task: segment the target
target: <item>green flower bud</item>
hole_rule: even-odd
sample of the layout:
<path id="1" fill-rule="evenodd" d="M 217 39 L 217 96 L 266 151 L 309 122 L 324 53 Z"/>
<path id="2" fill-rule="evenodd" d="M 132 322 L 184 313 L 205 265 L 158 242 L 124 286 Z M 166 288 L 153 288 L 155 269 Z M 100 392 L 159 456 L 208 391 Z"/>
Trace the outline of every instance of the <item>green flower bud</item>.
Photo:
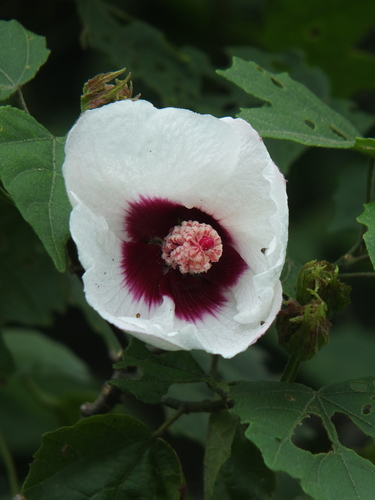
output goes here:
<path id="1" fill-rule="evenodd" d="M 122 81 L 117 79 L 117 77 L 124 73 L 126 69 L 123 69 L 116 72 L 112 72 L 98 75 L 86 82 L 83 88 L 83 93 L 81 97 L 81 109 L 82 113 L 89 109 L 94 109 L 119 100 L 128 99 L 132 98 L 133 86 L 130 80 L 131 74 L 130 74 Z M 115 85 L 108 83 L 115 78 Z M 139 95 L 132 99 L 134 100 L 138 99 Z"/>
<path id="2" fill-rule="evenodd" d="M 318 299 L 313 299 L 308 305 L 302 305 L 295 301 L 288 302 L 286 309 L 279 312 L 276 323 L 279 339 L 279 345 L 291 355 L 298 357 L 302 362 L 311 359 L 323 347 L 329 342 L 329 332 L 331 325 L 327 317 L 327 307 L 325 303 Z"/>
<path id="3" fill-rule="evenodd" d="M 311 261 L 303 266 L 298 276 L 296 299 L 301 305 L 305 305 L 318 296 L 321 300 L 325 302 L 327 306 L 327 315 L 330 319 L 334 313 L 338 312 L 345 308 L 350 302 L 350 297 L 351 286 L 341 282 L 338 277 L 338 267 L 326 261 Z"/>

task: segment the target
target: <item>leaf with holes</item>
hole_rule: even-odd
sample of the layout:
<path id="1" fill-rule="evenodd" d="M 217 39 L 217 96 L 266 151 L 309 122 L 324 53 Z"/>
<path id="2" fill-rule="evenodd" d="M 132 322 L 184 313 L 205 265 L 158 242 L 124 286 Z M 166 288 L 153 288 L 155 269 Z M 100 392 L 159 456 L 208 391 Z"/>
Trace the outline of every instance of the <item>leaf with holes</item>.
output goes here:
<path id="1" fill-rule="evenodd" d="M 64 271 L 66 267 L 65 254 L 65 244 L 69 236 L 69 216 L 71 208 L 66 192 L 61 170 L 64 154 L 64 139 L 54 137 L 31 116 L 18 109 L 8 106 L 0 108 L 0 176 L 5 187 L 12 197 L 22 215 L 31 225 L 43 243 L 59 271 Z"/>
<path id="2" fill-rule="evenodd" d="M 93 499 L 98 500 L 144 498 L 159 500 L 180 500 L 183 496 L 185 485 L 180 465 L 174 450 L 162 439 L 154 437 L 143 423 L 130 416 L 118 415 L 97 415 L 79 422 L 74 426 L 62 428 L 44 435 L 42 439 L 42 445 L 36 454 L 23 488 L 22 492 L 27 500 L 57 499 L 82 500 Z"/>
<path id="3" fill-rule="evenodd" d="M 177 383 L 185 383 L 204 382 L 210 379 L 191 355 L 190 353 L 183 351 L 168 352 L 160 354 L 152 354 L 142 342 L 133 338 L 128 348 L 123 352 L 122 361 L 114 365 L 114 369 L 127 369 L 133 366 L 139 367 L 141 373 L 137 380 L 123 378 L 109 381 L 123 391 L 135 395 L 138 399 L 151 404 L 159 403 L 161 398 L 166 393 L 171 385 Z"/>
<path id="4" fill-rule="evenodd" d="M 357 217 L 357 221 L 367 226 L 369 230 L 364 234 L 364 238 L 366 245 L 372 264 L 375 270 L 375 202 L 373 202 L 364 204 L 364 211 L 361 215 Z"/>
<path id="5" fill-rule="evenodd" d="M 25 83 L 32 79 L 47 59 L 50 51 L 46 47 L 45 38 L 37 35 L 25 29 L 15 20 L 9 21 L 0 21 L 0 100 L 6 99 Z"/>
<path id="6" fill-rule="evenodd" d="M 341 444 L 331 418 L 336 413 L 346 414 L 365 434 L 375 437 L 375 379 L 369 377 L 358 380 L 338 383 L 329 385 L 316 392 L 310 388 L 300 384 L 259 381 L 253 382 L 239 382 L 230 392 L 236 404 L 231 411 L 238 415 L 243 423 L 250 424 L 245 435 L 261 450 L 266 465 L 272 470 L 283 471 L 300 480 L 304 491 L 315 499 L 324 500 L 342 499 L 349 500 L 372 500 L 375 489 L 375 465 Z M 303 420 L 310 415 L 316 415 L 321 419 L 331 443 L 331 450 L 327 453 L 314 454 L 295 445 L 292 439 Z"/>
<path id="7" fill-rule="evenodd" d="M 350 122 L 327 106 L 303 85 L 291 79 L 286 73 L 280 74 L 272 74 L 253 62 L 247 62 L 234 56 L 232 67 L 224 71 L 218 71 L 218 73 L 236 84 L 250 94 L 267 102 L 262 107 L 241 109 L 239 116 L 247 121 L 258 131 L 261 136 L 295 141 L 310 146 L 317 146 L 335 148 L 352 148 L 359 133 Z"/>

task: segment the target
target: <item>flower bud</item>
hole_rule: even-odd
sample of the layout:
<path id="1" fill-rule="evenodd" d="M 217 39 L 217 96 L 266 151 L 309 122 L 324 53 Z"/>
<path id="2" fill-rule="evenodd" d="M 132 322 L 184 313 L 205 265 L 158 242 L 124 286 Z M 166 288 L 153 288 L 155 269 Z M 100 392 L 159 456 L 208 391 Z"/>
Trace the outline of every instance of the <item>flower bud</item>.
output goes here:
<path id="1" fill-rule="evenodd" d="M 338 312 L 345 308 L 351 302 L 349 298 L 351 287 L 338 279 L 338 267 L 326 261 L 318 261 L 314 260 L 304 265 L 301 270 L 298 277 L 296 299 L 302 305 L 306 305 L 313 299 L 318 296 L 327 306 L 327 315 L 330 319 L 334 313 Z"/>
<path id="2" fill-rule="evenodd" d="M 285 310 L 279 312 L 276 323 L 279 339 L 279 345 L 291 355 L 297 357 L 302 361 L 308 360 L 315 356 L 319 350 L 327 344 L 329 340 L 329 332 L 331 325 L 327 317 L 327 307 L 325 303 L 318 299 L 314 299 L 306 305 L 302 305 L 295 301 L 290 301 Z"/>
<path id="3" fill-rule="evenodd" d="M 110 103 L 125 99 L 131 99 L 133 90 L 132 83 L 130 80 L 131 73 L 122 81 L 117 79 L 118 76 L 125 72 L 126 68 L 116 72 L 112 72 L 98 75 L 86 82 L 83 88 L 83 94 L 81 97 L 81 109 L 82 113 L 89 109 L 94 109 Z M 107 83 L 114 79 L 115 79 L 115 85 Z M 134 100 L 138 99 L 139 95 L 132 99 Z"/>

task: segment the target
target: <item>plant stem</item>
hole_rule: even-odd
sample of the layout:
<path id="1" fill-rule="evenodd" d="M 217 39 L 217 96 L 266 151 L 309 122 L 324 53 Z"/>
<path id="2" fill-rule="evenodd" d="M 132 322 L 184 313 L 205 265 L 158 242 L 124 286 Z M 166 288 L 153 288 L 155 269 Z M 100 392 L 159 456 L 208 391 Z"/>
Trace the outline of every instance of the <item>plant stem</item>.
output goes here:
<path id="1" fill-rule="evenodd" d="M 370 163 L 369 164 L 367 177 L 366 196 L 366 203 L 370 203 L 372 201 L 373 195 L 374 174 L 375 168 L 375 159 L 370 159 Z"/>
<path id="2" fill-rule="evenodd" d="M 10 488 L 11 495 L 14 496 L 19 492 L 19 488 L 17 478 L 14 462 L 8 447 L 5 441 L 1 432 L 0 433 L 0 455 L 2 458 L 5 465 L 6 470 Z"/>
<path id="3" fill-rule="evenodd" d="M 191 401 L 183 401 L 173 398 L 167 397 L 162 400 L 162 403 L 169 407 L 173 408 L 178 409 L 182 408 L 184 413 L 212 412 L 227 409 L 233 407 L 233 401 L 227 397 L 226 401 L 217 399 L 213 400 Z"/>
<path id="4" fill-rule="evenodd" d="M 283 382 L 294 382 L 298 373 L 299 367 L 301 362 L 298 356 L 290 356 L 286 365 L 280 381 Z"/>
<path id="5" fill-rule="evenodd" d="M 352 273 L 339 273 L 339 275 L 338 275 L 340 279 L 357 278 L 375 278 L 375 272 L 356 272 Z"/>
<path id="6" fill-rule="evenodd" d="M 160 437 L 177 419 L 185 413 L 185 409 L 184 406 L 180 406 L 174 414 L 159 427 L 153 434 L 154 437 Z"/>
<path id="7" fill-rule="evenodd" d="M 15 204 L 12 198 L 0 185 L 0 199 L 1 199 L 7 203 L 12 205 L 15 206 Z"/>
<path id="8" fill-rule="evenodd" d="M 20 104 L 22 108 L 26 113 L 30 115 L 30 113 L 27 107 L 26 103 L 24 99 L 23 94 L 20 87 L 18 87 L 17 90 L 17 94 L 19 101 Z"/>

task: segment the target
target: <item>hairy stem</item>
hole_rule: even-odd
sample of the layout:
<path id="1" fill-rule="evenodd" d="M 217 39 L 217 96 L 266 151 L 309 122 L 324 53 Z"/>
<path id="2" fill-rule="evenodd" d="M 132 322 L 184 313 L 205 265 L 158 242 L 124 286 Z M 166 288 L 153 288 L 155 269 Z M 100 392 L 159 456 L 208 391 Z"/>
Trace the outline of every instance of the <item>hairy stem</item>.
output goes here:
<path id="1" fill-rule="evenodd" d="M 299 368 L 301 362 L 298 356 L 290 356 L 286 365 L 280 381 L 283 382 L 294 382 L 297 376 Z"/>

